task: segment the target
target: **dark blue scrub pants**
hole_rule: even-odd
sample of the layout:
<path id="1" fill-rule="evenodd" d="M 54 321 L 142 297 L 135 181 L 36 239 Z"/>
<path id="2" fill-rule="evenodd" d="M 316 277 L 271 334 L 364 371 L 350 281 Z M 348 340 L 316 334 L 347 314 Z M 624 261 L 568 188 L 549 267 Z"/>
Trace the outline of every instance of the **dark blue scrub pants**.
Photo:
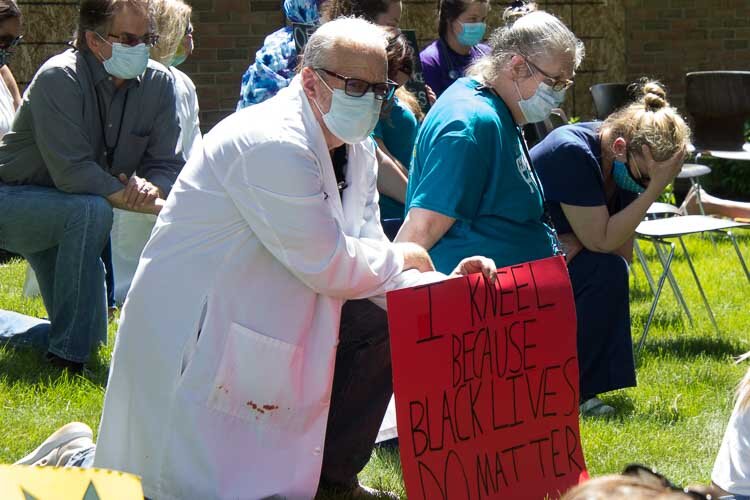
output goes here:
<path id="1" fill-rule="evenodd" d="M 601 393 L 636 385 L 636 380 L 630 326 L 628 266 L 625 259 L 617 255 L 592 252 L 584 249 L 567 265 L 574 293 L 577 313 L 577 336 L 580 379 L 580 392 L 582 401 Z"/>

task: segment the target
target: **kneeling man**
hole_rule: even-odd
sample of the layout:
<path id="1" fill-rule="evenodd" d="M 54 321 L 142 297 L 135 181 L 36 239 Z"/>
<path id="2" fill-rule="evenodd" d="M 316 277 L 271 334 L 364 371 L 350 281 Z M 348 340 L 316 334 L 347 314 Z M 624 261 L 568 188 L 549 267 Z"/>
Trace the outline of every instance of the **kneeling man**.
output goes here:
<path id="1" fill-rule="evenodd" d="M 143 254 L 123 310 L 105 401 L 94 465 L 142 475 L 145 496 L 157 499 L 196 498 L 312 498 L 318 487 L 367 497 L 356 476 L 367 462 L 392 390 L 387 324 L 384 311 L 365 299 L 396 288 L 441 278 L 434 270 L 426 251 L 413 243 L 390 244 L 379 223 L 374 146 L 369 137 L 379 116 L 381 105 L 394 91 L 386 76 L 386 36 L 378 27 L 359 19 L 344 18 L 324 24 L 307 42 L 300 74 L 272 100 L 237 112 L 217 125 L 204 139 L 203 152 L 191 158 L 174 187 Z M 493 263 L 479 258 L 463 260 L 457 272 L 489 271 Z M 331 151 L 345 144 L 346 165 L 337 154 L 334 167 Z M 42 447 L 26 463 L 51 449 Z"/>

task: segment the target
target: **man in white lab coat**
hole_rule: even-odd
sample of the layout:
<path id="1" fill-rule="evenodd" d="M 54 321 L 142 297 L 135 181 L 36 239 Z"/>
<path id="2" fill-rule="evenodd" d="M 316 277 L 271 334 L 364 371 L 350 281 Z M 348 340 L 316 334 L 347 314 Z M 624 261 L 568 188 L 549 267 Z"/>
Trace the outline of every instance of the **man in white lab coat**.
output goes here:
<path id="1" fill-rule="evenodd" d="M 389 243 L 379 223 L 374 146 L 369 136 L 379 116 L 381 103 L 393 93 L 386 79 L 386 37 L 380 29 L 360 19 L 341 19 L 324 24 L 307 42 L 300 74 L 273 99 L 230 115 L 205 136 L 202 154 L 192 156 L 175 185 L 144 251 L 123 311 L 112 363 L 94 465 L 140 474 L 146 496 L 158 500 L 194 498 L 206 499 L 311 498 L 321 488 L 342 490 L 356 497 L 368 496 L 355 477 L 367 462 L 392 390 L 386 316 L 383 310 L 363 299 L 380 295 L 389 290 L 443 277 L 433 270 L 428 254 L 418 245 Z M 66 443 L 64 431 L 23 460 L 55 462 Z M 478 258 L 465 260 L 456 272 L 490 271 L 494 264 Z M 346 162 L 332 163 L 331 151 L 345 144 Z"/>

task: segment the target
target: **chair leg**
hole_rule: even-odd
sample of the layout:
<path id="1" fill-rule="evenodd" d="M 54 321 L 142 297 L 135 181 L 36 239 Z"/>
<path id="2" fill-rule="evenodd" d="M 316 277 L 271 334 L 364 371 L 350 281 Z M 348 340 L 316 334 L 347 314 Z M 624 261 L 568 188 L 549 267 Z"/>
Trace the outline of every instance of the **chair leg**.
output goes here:
<path id="1" fill-rule="evenodd" d="M 731 231 L 727 231 L 724 233 L 728 236 L 732 243 L 748 280 L 750 282 L 750 273 L 736 240 L 734 235 Z"/>
<path id="2" fill-rule="evenodd" d="M 680 242 L 688 264 L 700 293 L 710 319 L 718 335 L 721 333 L 719 329 L 712 311 L 694 267 L 688 251 L 686 246 L 682 237 L 678 237 Z"/>
<path id="3" fill-rule="evenodd" d="M 692 315 L 679 286 L 670 268 L 667 277 L 676 300 L 680 305 L 684 311 L 692 327 L 694 325 Z M 663 267 L 665 263 L 664 252 L 659 245 L 655 245 L 656 252 L 662 263 Z"/>
<path id="4" fill-rule="evenodd" d="M 662 291 L 664 283 L 669 273 L 671 264 L 675 251 L 675 247 L 674 243 L 665 243 L 670 246 L 670 250 L 665 262 L 664 263 L 664 269 L 659 279 L 655 294 L 647 320 L 642 334 L 636 349 L 636 354 L 639 354 L 642 348 L 653 320 L 658 301 Z M 661 243 L 654 241 L 655 246 Z"/>
<path id="5" fill-rule="evenodd" d="M 647 262 L 645 256 L 642 251 L 637 240 L 634 240 L 634 250 L 637 257 L 640 263 L 647 281 L 652 292 L 655 293 L 656 287 L 653 277 L 648 267 Z"/>

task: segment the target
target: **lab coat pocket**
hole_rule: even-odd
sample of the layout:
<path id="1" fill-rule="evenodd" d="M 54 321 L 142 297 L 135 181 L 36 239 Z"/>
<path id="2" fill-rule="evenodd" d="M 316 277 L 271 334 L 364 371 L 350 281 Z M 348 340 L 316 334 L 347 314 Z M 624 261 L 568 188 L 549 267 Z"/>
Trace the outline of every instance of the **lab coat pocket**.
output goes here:
<path id="1" fill-rule="evenodd" d="M 294 413 L 295 405 L 300 405 L 302 386 L 303 349 L 298 346 L 261 334 L 233 322 L 229 330 L 208 403 L 211 408 L 240 419 L 284 427 Z"/>

